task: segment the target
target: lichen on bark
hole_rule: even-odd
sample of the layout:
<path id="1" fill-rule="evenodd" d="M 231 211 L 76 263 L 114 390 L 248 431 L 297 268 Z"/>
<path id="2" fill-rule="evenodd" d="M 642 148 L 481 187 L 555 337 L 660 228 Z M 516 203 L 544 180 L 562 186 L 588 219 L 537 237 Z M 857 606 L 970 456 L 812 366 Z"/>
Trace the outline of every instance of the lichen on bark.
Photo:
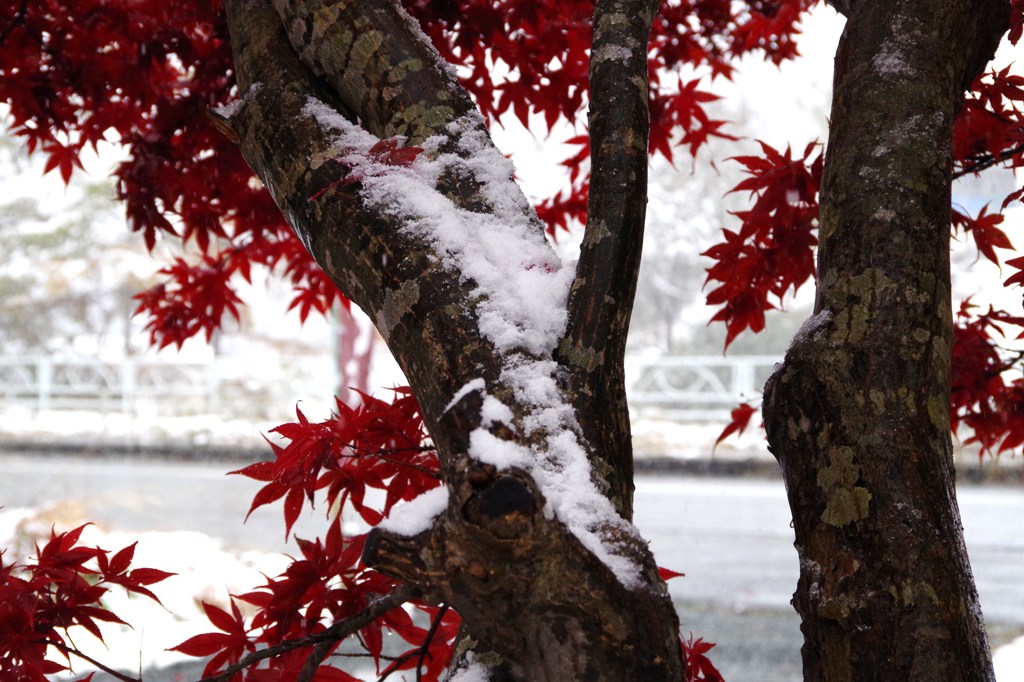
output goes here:
<path id="1" fill-rule="evenodd" d="M 991 55 L 1008 19 L 1007 1 L 899 0 L 889 3 L 854 3 L 837 52 L 830 137 L 822 183 L 816 315 L 828 315 L 811 333 L 799 335 L 766 386 L 763 413 L 770 446 L 784 473 L 802 572 L 793 602 L 804 623 L 804 679 L 992 680 L 991 661 L 955 502 L 949 423 L 949 396 L 951 321 L 948 254 L 952 124 L 965 87 Z"/>

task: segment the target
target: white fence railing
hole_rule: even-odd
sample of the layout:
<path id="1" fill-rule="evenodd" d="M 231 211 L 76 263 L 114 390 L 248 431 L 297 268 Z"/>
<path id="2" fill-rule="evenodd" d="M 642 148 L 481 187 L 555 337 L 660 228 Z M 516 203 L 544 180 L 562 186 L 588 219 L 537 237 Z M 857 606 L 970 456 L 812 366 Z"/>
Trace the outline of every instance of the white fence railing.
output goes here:
<path id="1" fill-rule="evenodd" d="M 744 401 L 750 402 L 760 400 L 763 386 L 781 357 L 754 355 L 730 356 L 664 356 L 648 361 L 627 363 L 627 381 L 630 407 L 637 416 L 659 417 L 675 421 L 721 421 L 728 418 L 731 409 Z"/>
<path id="2" fill-rule="evenodd" d="M 218 384 L 215 363 L 173 362 L 128 358 L 112 362 L 95 359 L 36 357 L 0 357 L 0 399 L 6 405 L 20 405 L 42 410 L 57 409 L 74 409 L 133 413 L 146 404 L 158 404 L 174 412 L 187 414 L 207 412 L 217 408 Z"/>
<path id="3" fill-rule="evenodd" d="M 159 406 L 160 411 L 181 414 L 199 414 L 214 411 L 227 400 L 222 394 L 227 385 L 219 379 L 217 362 L 171 362 L 140 358 L 131 358 L 110 362 L 93 359 L 65 359 L 45 357 L 0 357 L 0 403 L 44 410 L 71 409 L 134 413 L 149 406 Z M 647 361 L 627 362 L 627 379 L 631 409 L 639 416 L 659 417 L 679 421 L 721 421 L 740 401 L 758 401 L 764 383 L 779 358 L 774 356 L 666 356 Z"/>

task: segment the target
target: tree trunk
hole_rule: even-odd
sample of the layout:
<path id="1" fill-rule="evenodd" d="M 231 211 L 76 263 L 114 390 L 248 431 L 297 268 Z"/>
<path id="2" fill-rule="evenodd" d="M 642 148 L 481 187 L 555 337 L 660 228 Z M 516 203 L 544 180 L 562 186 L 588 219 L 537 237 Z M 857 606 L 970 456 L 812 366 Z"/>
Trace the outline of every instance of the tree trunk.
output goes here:
<path id="1" fill-rule="evenodd" d="M 956 505 L 949 421 L 951 322 L 948 242 L 949 238 L 952 125 L 966 87 L 991 56 L 1007 24 L 1009 3 L 1004 0 L 897 0 L 893 2 L 853 1 L 836 57 L 831 129 L 822 189 L 817 293 L 814 316 L 807 321 L 766 387 L 763 415 L 771 449 L 784 472 L 800 561 L 800 578 L 793 602 L 802 619 L 804 680 L 992 680 L 991 660 Z"/>
<path id="2" fill-rule="evenodd" d="M 213 114 L 233 137 L 307 248 L 341 290 L 370 316 L 407 375 L 439 455 L 448 496 L 446 506 L 422 532 L 376 529 L 367 542 L 364 562 L 415 587 L 426 601 L 450 603 L 462 616 L 474 660 L 517 680 L 680 680 L 683 674 L 677 618 L 652 556 L 630 523 L 632 475 L 626 416 L 621 357 L 636 275 L 646 187 L 646 88 L 646 38 L 653 12 L 651 0 L 600 1 L 594 46 L 611 45 L 592 65 L 593 108 L 618 114 L 595 122 L 595 186 L 617 191 L 627 199 L 591 207 L 580 266 L 554 308 L 569 322 L 540 344 L 531 325 L 501 318 L 518 314 L 485 285 L 488 271 L 467 271 L 466 249 L 479 243 L 511 244 L 496 262 L 521 255 L 523 262 L 509 276 L 558 280 L 562 267 L 545 241 L 542 226 L 508 175 L 497 184 L 492 170 L 506 162 L 490 143 L 480 115 L 413 22 L 394 0 L 302 1 L 271 0 L 228 0 L 227 8 L 241 101 L 233 110 Z M 384 166 L 412 163 L 383 153 L 398 135 L 428 168 L 439 169 L 430 186 L 403 197 Z M 454 243 L 435 228 L 434 218 L 470 228 Z M 608 91 L 617 91 L 619 109 L 605 108 Z M 363 143 L 362 167 L 353 165 L 353 151 Z"/>

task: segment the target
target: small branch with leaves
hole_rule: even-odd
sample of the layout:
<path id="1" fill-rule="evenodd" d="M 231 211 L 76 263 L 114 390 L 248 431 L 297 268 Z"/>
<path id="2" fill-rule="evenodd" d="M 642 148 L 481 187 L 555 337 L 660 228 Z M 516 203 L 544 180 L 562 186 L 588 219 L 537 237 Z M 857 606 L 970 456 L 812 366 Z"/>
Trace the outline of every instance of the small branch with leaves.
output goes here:
<path id="1" fill-rule="evenodd" d="M 311 646 L 315 647 L 303 670 L 304 675 L 308 666 L 315 673 L 316 668 L 326 655 L 319 645 L 325 645 L 328 653 L 331 646 L 344 639 L 391 610 L 416 597 L 416 590 L 410 586 L 403 585 L 369 605 L 354 616 L 335 623 L 323 631 L 304 637 L 285 641 L 255 652 L 246 656 L 217 675 L 205 677 L 199 682 L 227 682 L 236 674 L 266 659 L 272 658 L 293 650 Z M 311 660 L 315 661 L 315 665 L 309 666 Z M 299 680 L 308 679 L 300 676 Z"/>

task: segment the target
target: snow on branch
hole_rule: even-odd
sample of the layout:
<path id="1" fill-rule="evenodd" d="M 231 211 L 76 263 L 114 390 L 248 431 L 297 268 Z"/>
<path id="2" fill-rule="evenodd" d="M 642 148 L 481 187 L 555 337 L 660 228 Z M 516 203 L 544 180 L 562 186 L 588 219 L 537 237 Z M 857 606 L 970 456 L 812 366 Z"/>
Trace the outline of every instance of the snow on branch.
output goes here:
<path id="1" fill-rule="evenodd" d="M 529 473 L 547 502 L 546 516 L 557 518 L 629 588 L 639 585 L 640 568 L 604 536 L 610 528 L 616 535 L 636 533 L 596 486 L 574 414 L 555 379 L 560 369 L 552 354 L 564 329 L 571 268 L 564 267 L 543 236 L 512 177 L 512 164 L 491 145 L 474 114 L 447 125 L 448 136 L 433 136 L 422 142 L 421 153 L 386 158 L 380 153 L 382 141 L 311 97 L 304 111 L 337 136 L 329 155 L 347 169 L 364 203 L 401 219 L 401 230 L 432 244 L 443 268 L 459 273 L 462 279 L 474 283 L 475 310 L 481 335 L 491 343 L 503 361 L 498 383 L 510 389 L 517 405 L 515 411 L 487 394 L 488 415 L 500 416 L 520 415 L 513 426 L 519 435 L 514 441 L 498 438 L 483 425 L 470 434 L 470 456 L 502 470 L 513 466 Z M 436 189 L 440 179 L 449 174 L 473 178 L 491 212 L 481 213 L 462 208 Z M 477 391 L 481 381 L 470 382 Z"/>
<path id="2" fill-rule="evenodd" d="M 549 354 L 565 324 L 565 303 L 571 276 L 538 229 L 526 200 L 512 178 L 513 166 L 480 131 L 478 116 L 468 116 L 449 124 L 448 131 L 459 153 L 441 151 L 450 141 L 444 136 L 432 136 L 422 143 L 423 152 L 406 163 L 392 163 L 371 152 L 382 140 L 351 123 L 321 101 L 310 98 L 304 111 L 336 134 L 336 144 L 328 155 L 356 176 L 362 200 L 369 206 L 402 219 L 405 231 L 432 244 L 444 266 L 476 284 L 480 330 L 502 354 L 514 350 L 537 355 Z M 491 212 L 481 213 L 462 209 L 435 187 L 446 174 L 475 178 Z"/>

